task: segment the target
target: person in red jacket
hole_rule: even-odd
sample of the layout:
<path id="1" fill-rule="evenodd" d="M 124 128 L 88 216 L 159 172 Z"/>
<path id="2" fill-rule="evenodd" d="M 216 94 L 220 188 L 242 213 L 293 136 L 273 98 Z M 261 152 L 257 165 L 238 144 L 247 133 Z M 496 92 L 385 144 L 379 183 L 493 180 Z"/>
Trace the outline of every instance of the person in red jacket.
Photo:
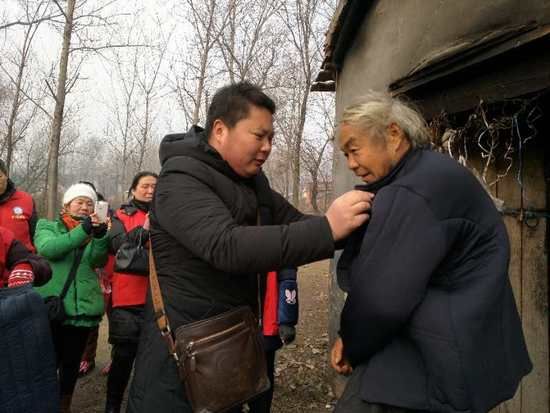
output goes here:
<path id="1" fill-rule="evenodd" d="M 58 389 L 55 356 L 48 318 L 42 297 L 32 289 L 33 284 L 37 286 L 45 284 L 51 277 L 51 270 L 46 260 L 34 254 L 15 238 L 13 232 L 6 228 L 0 227 L 0 346 L 2 353 L 0 360 L 0 412 L 29 412 L 46 413 L 59 411 Z"/>
<path id="2" fill-rule="evenodd" d="M 268 376 L 271 385 L 270 389 L 249 403 L 249 413 L 270 413 L 274 390 L 274 379 L 276 351 L 284 345 L 290 344 L 295 340 L 296 334 L 295 327 L 298 321 L 299 311 L 298 299 L 297 270 L 296 266 L 276 271 L 269 272 L 266 279 L 261 288 L 264 294 L 262 320 L 262 329 Z"/>
<path id="3" fill-rule="evenodd" d="M 30 251 L 34 253 L 35 249 L 32 241 L 37 221 L 37 215 L 34 201 L 31 195 L 23 191 L 17 189 L 14 184 L 9 178 L 7 169 L 4 162 L 0 159 L 0 226 L 8 229 L 12 231 L 15 238 L 23 244 Z"/>
<path id="4" fill-rule="evenodd" d="M 126 249 L 135 249 L 146 244 L 149 237 L 148 226 L 148 215 L 158 176 L 154 173 L 145 171 L 137 174 L 134 178 L 129 191 L 131 198 L 129 202 L 123 205 L 114 213 L 111 231 L 111 251 L 115 256 L 115 267 L 111 282 L 111 302 L 112 308 L 109 318 L 109 342 L 112 346 L 112 361 L 107 384 L 107 394 L 105 412 L 112 413 L 119 413 L 124 392 L 129 380 L 137 350 L 139 336 L 143 319 L 143 313 L 148 285 L 148 268 L 147 263 L 138 272 L 124 272 L 120 270 L 118 251 L 122 247 Z"/>

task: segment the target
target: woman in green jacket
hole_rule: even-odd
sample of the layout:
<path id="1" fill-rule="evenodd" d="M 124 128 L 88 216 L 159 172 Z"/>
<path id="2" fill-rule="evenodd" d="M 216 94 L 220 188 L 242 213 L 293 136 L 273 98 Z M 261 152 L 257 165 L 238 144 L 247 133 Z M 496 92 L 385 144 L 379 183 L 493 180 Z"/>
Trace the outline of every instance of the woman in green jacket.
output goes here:
<path id="1" fill-rule="evenodd" d="M 95 192 L 89 185 L 80 183 L 71 186 L 63 196 L 63 206 L 60 216 L 53 221 L 42 219 L 38 221 L 34 239 L 34 243 L 38 253 L 47 259 L 52 269 L 53 275 L 50 281 L 43 286 L 35 289 L 44 297 L 60 295 L 72 269 L 75 277 L 70 283 L 63 301 L 66 317 L 64 323 L 52 323 L 52 333 L 56 352 L 62 412 L 69 412 L 72 397 L 78 374 L 80 359 L 84 350 L 89 332 L 100 323 L 104 308 L 103 297 L 95 269 L 103 266 L 107 260 L 108 246 L 107 223 L 99 223 L 93 209 L 98 198 Z"/>

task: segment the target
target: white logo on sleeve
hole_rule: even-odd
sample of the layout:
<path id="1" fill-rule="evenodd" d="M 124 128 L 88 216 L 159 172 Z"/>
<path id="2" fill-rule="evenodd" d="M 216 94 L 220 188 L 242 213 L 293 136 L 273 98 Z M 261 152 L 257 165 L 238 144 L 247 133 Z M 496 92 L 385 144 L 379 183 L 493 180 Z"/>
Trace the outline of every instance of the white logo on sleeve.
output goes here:
<path id="1" fill-rule="evenodd" d="M 296 294 L 297 296 L 296 290 L 292 290 L 286 289 L 285 292 L 286 299 L 286 303 L 290 305 L 295 305 L 296 303 Z"/>

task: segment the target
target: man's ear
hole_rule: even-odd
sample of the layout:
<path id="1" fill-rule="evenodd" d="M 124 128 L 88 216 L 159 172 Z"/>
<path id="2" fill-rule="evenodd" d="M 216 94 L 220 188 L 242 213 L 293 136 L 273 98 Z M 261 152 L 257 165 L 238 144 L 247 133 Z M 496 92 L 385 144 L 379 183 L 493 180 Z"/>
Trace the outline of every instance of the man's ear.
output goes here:
<path id="1" fill-rule="evenodd" d="M 209 138 L 209 142 L 213 147 L 218 148 L 222 146 L 227 136 L 228 129 L 224 122 L 220 119 L 216 119 L 213 124 Z"/>

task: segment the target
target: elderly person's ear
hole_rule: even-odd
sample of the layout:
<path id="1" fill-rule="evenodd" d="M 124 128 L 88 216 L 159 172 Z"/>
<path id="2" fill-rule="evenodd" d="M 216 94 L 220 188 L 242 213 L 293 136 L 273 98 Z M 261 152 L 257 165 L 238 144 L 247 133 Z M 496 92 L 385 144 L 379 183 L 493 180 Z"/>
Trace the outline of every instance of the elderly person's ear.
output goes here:
<path id="1" fill-rule="evenodd" d="M 408 143 L 408 141 L 403 130 L 400 126 L 395 123 L 391 123 L 387 128 L 387 134 L 386 141 L 390 148 L 395 150 L 399 149 L 402 144 Z"/>

